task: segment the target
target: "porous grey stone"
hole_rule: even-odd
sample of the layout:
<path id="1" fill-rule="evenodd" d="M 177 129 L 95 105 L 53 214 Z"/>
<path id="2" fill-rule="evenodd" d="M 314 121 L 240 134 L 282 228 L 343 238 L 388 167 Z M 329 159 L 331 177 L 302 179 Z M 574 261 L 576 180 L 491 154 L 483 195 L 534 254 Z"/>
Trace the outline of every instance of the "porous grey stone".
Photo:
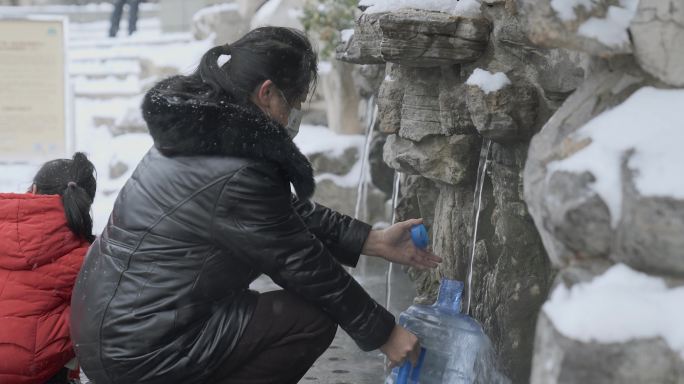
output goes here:
<path id="1" fill-rule="evenodd" d="M 474 18 L 454 16 L 442 13 L 417 10 L 401 10 L 382 15 L 379 19 L 380 28 L 382 32 L 381 54 L 385 61 L 416 67 L 434 67 L 472 61 L 476 60 L 483 52 L 487 44 L 490 28 L 490 22 L 483 18 Z"/>
<path id="2" fill-rule="evenodd" d="M 471 117 L 478 131 L 482 136 L 498 142 L 505 142 L 527 140 L 532 136 L 535 121 L 538 101 L 535 88 L 529 85 L 514 84 L 505 86 L 497 91 L 487 93 L 478 86 L 470 85 L 466 87 L 467 105 Z"/>
<path id="3" fill-rule="evenodd" d="M 369 98 L 373 96 L 377 96 L 380 86 L 385 77 L 386 67 L 384 64 L 372 65 L 374 64 L 367 64 L 355 66 L 352 72 L 352 77 L 357 88 L 359 95 L 363 98 Z"/>
<path id="4" fill-rule="evenodd" d="M 373 138 L 370 148 L 369 163 L 369 169 L 372 183 L 388 196 L 391 199 L 393 187 L 394 173 L 395 171 L 386 164 L 383 159 L 383 148 L 386 141 L 387 135 L 380 133 L 376 133 Z"/>
<path id="5" fill-rule="evenodd" d="M 403 138 L 418 141 L 429 135 L 438 135 L 442 133 L 440 114 L 440 89 L 441 73 L 438 68 L 412 68 L 405 76 L 408 81 L 404 83 L 404 92 L 402 100 L 401 119 L 399 136 Z"/>
<path id="6" fill-rule="evenodd" d="M 400 67 L 399 65 L 388 63 L 386 67 L 386 74 L 380 87 L 378 99 L 378 111 L 379 131 L 386 133 L 394 133 L 398 132 L 401 125 L 401 112 L 405 89 L 405 85 L 408 80 L 407 72 L 412 73 L 408 70 Z"/>
<path id="7" fill-rule="evenodd" d="M 396 135 L 389 135 L 384 147 L 384 160 L 390 167 L 408 174 L 420 174 L 429 179 L 449 184 L 456 185 L 473 180 L 474 164 L 481 140 L 474 135 L 428 136 L 418 143 L 401 138 Z"/>
<path id="8" fill-rule="evenodd" d="M 589 187 L 595 180 L 594 176 L 587 172 L 579 174 L 564 172 L 556 172 L 549 176 L 548 185 L 548 198 L 543 202 L 548 208 L 545 228 L 569 250 L 561 255 L 563 265 L 570 265 L 573 261 L 578 259 L 583 260 L 609 257 L 610 249 L 614 237 L 610 219 L 610 214 L 607 204 Z"/>
<path id="9" fill-rule="evenodd" d="M 381 64 L 386 62 L 382 56 L 380 47 L 382 40 L 382 33 L 380 29 L 379 20 L 383 13 L 363 13 L 355 20 L 354 34 L 349 40 L 336 47 L 336 58 L 339 60 L 357 64 Z"/>
<path id="10" fill-rule="evenodd" d="M 627 264 L 636 269 L 653 274 L 664 276 L 684 277 L 684 199 L 661 196 L 642 196 L 635 186 L 633 179 L 635 175 L 624 164 L 623 169 L 623 192 L 622 219 L 616 233 L 615 248 L 610 257 L 615 261 Z"/>
<path id="11" fill-rule="evenodd" d="M 385 13 L 364 13 L 356 20 L 353 38 L 337 47 L 337 59 L 359 64 L 375 64 L 390 62 L 416 67 L 435 67 L 473 61 L 481 55 L 487 44 L 490 26 L 489 20 L 481 17 L 463 17 L 421 10 L 404 9 L 393 12 Z"/>
<path id="12" fill-rule="evenodd" d="M 491 147 L 491 158 L 483 192 L 483 205 L 480 215 L 474 256 L 471 314 L 481 322 L 499 354 L 502 369 L 514 383 L 525 383 L 529 377 L 535 327 L 534 319 L 546 297 L 552 281 L 553 272 L 539 235 L 523 201 L 523 193 L 520 179 L 527 152 L 527 142 L 501 144 L 494 142 Z M 470 239 L 465 257 L 470 258 L 472 244 Z M 474 224 L 471 213 L 470 232 L 471 237 Z"/>
<path id="13" fill-rule="evenodd" d="M 441 133 L 445 135 L 462 134 L 474 134 L 477 132 L 466 103 L 466 88 L 458 66 L 447 66 L 441 68 L 441 78 L 439 82 L 439 114 L 441 129 Z"/>
<path id="14" fill-rule="evenodd" d="M 422 176 L 408 175 L 403 175 L 402 180 L 396 214 L 397 221 L 401 221 L 416 218 L 422 218 L 424 224 L 429 231 L 434 225 L 436 203 L 439 193 L 439 189 L 435 182 Z"/>

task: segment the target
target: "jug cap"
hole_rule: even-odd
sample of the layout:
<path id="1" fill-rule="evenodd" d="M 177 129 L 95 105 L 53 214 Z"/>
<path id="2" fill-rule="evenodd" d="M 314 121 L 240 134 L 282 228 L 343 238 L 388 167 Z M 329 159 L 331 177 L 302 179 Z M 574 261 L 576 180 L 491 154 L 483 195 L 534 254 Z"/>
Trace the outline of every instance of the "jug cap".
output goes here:
<path id="1" fill-rule="evenodd" d="M 415 246 L 422 249 L 427 248 L 428 244 L 428 236 L 426 228 L 423 224 L 418 224 L 411 227 L 411 234 L 412 240 Z"/>

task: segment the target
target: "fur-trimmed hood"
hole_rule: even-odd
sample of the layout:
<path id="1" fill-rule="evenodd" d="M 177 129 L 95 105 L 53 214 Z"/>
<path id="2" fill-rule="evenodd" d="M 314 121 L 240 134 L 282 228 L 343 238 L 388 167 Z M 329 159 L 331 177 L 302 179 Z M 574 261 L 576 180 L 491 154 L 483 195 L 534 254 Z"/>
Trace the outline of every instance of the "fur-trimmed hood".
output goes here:
<path id="1" fill-rule="evenodd" d="M 155 85 L 145 96 L 142 105 L 142 112 L 155 146 L 163 155 L 170 156 L 216 155 L 268 160 L 277 163 L 287 175 L 294 187 L 300 199 L 308 199 L 313 195 L 315 183 L 311 164 L 292 141 L 283 126 L 265 116 L 256 106 L 235 104 L 225 99 L 208 102 L 190 94 L 175 91 L 177 83 L 182 81 L 183 76 L 176 76 L 164 80 Z"/>

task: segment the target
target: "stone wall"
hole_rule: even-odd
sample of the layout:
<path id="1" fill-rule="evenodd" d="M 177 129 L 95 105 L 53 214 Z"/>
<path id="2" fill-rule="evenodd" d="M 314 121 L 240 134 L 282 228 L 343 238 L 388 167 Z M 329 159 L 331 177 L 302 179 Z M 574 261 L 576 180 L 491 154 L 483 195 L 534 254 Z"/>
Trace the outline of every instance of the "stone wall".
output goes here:
<path id="1" fill-rule="evenodd" d="M 467 280 L 474 223 L 475 185 L 479 163 L 487 161 L 472 275 L 471 314 L 481 322 L 497 348 L 504 371 L 515 383 L 525 383 L 529 379 L 536 317 L 551 285 L 553 273 L 538 233 L 523 201 L 522 177 L 529 141 L 562 102 L 584 80 L 586 56 L 568 50 L 539 48 L 529 41 L 521 26 L 520 15 L 514 2 L 490 1 L 483 4 L 479 15 L 466 17 L 414 9 L 404 9 L 386 13 L 365 13 L 358 19 L 353 38 L 337 51 L 339 59 L 361 64 L 387 63 L 385 78 L 379 90 L 379 130 L 388 135 L 384 150 L 384 161 L 402 174 L 401 198 L 398 207 L 397 218 L 424 217 L 430 229 L 434 251 L 446 259 L 436 273 L 411 272 L 418 285 L 419 301 L 431 301 L 440 276 Z M 476 68 L 505 73 L 511 84 L 490 93 L 465 83 Z M 482 152 L 484 140 L 491 140 L 491 152 Z"/>
<path id="2" fill-rule="evenodd" d="M 379 130 L 388 136 L 384 149 L 384 161 L 402 174 L 401 197 L 397 210 L 398 218 L 424 216 L 430 228 L 434 251 L 446 259 L 435 274 L 411 271 L 420 292 L 417 301 L 431 301 L 439 276 L 467 280 L 473 233 L 475 189 L 478 166 L 487 163 L 474 256 L 470 313 L 482 323 L 497 348 L 505 373 L 516 383 L 627 382 L 669 382 L 683 371 L 675 353 L 658 338 L 607 345 L 577 341 L 563 335 L 540 309 L 553 285 L 591 281 L 614 263 L 623 262 L 637 270 L 668 277 L 667 283 L 677 285 L 675 276 L 682 277 L 683 201 L 670 197 L 641 196 L 627 176 L 623 181 L 624 207 L 621 224 L 613 227 L 607 204 L 590 188 L 596 177 L 589 173 L 547 172 L 548 163 L 570 156 L 587 145 L 586 141 L 574 141 L 567 138 L 598 114 L 620 104 L 642 86 L 666 88 L 684 85 L 683 11 L 681 1 L 642 0 L 637 13 L 635 0 L 581 2 L 541 0 L 482 0 L 479 15 L 464 16 L 414 9 L 400 9 L 384 13 L 363 13 L 357 21 L 354 36 L 338 50 L 338 59 L 360 64 L 387 64 L 385 78 L 379 90 Z M 476 68 L 490 72 L 486 76 L 506 79 L 492 90 L 473 79 Z M 664 358 L 648 372 L 648 363 L 635 364 L 641 352 Z"/>

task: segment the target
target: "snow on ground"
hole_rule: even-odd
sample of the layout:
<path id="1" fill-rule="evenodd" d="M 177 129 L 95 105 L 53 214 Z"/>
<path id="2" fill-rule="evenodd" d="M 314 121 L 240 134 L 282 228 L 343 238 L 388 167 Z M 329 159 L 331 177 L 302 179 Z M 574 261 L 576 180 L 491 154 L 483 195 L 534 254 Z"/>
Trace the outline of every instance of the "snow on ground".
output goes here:
<path id="1" fill-rule="evenodd" d="M 360 154 L 363 149 L 365 139 L 363 135 L 339 135 L 324 126 L 302 125 L 299 133 L 293 141 L 300 149 L 303 154 L 308 155 L 325 152 L 334 157 L 341 156 L 345 150 L 351 147 L 357 147 Z"/>
<path id="2" fill-rule="evenodd" d="M 661 337 L 674 350 L 684 358 L 684 313 L 684 287 L 668 289 L 663 280 L 631 269 L 623 264 L 617 264 L 591 282 L 577 284 L 568 289 L 562 283 L 552 293 L 549 300 L 543 307 L 543 311 L 551 320 L 558 331 L 567 337 L 584 342 L 613 343 L 637 339 Z"/>
<path id="3" fill-rule="evenodd" d="M 361 176 L 362 168 L 362 163 L 361 156 L 363 152 L 365 137 L 362 135 L 340 135 L 323 126 L 316 126 L 302 125 L 299 133 L 293 141 L 307 157 L 319 153 L 325 153 L 331 157 L 339 157 L 349 148 L 356 147 L 359 154 L 359 159 L 352 168 L 346 175 L 337 175 L 328 173 L 315 176 L 317 181 L 329 180 L 342 187 L 349 188 L 357 187 Z"/>
<path id="4" fill-rule="evenodd" d="M 328 173 L 321 174 L 316 176 L 316 181 L 318 182 L 326 180 L 332 181 L 336 185 L 340 187 L 347 188 L 355 188 L 358 186 L 361 179 L 363 168 L 361 160 L 358 160 L 354 165 L 350 171 L 345 175 L 339 175 Z M 365 179 L 368 180 L 369 176 Z"/>
<path id="5" fill-rule="evenodd" d="M 140 75 L 141 69 L 140 64 L 137 60 L 129 59 L 118 60 L 114 59 L 108 61 L 106 65 L 99 61 L 78 61 L 70 63 L 69 67 L 69 71 L 72 76 L 113 76 Z"/>
<path id="6" fill-rule="evenodd" d="M 684 130 L 681 123 L 684 119 L 684 89 L 658 89 L 651 87 L 643 87 L 618 106 L 595 117 L 576 132 L 572 138 L 578 142 L 586 138 L 591 139 L 591 144 L 564 160 L 548 163 L 548 174 L 558 171 L 567 171 L 577 173 L 588 171 L 596 178 L 591 187 L 609 207 L 613 226 L 617 225 L 621 217 L 622 191 L 621 165 L 624 158 L 633 151 L 626 165 L 633 171 L 635 185 L 639 193 L 645 196 L 673 197 L 679 199 L 684 199 L 684 179 L 681 168 L 681 144 L 684 140 Z"/>
<path id="7" fill-rule="evenodd" d="M 213 37 L 206 40 L 197 42 L 193 41 L 181 41 L 176 44 L 150 45 L 141 44 L 137 45 L 130 45 L 112 46 L 104 50 L 97 47 L 70 52 L 70 58 L 72 61 L 99 60 L 105 60 L 126 58 L 141 59 L 154 63 L 156 67 L 168 67 L 173 68 L 182 73 L 187 73 L 196 67 L 203 53 L 213 46 L 212 41 Z"/>
<path id="8" fill-rule="evenodd" d="M 493 73 L 479 68 L 476 68 L 466 82 L 467 85 L 477 86 L 485 92 L 486 94 L 500 90 L 507 85 L 511 84 L 510 79 L 502 72 Z"/>
<path id="9" fill-rule="evenodd" d="M 72 76 L 72 82 L 75 92 L 78 96 L 91 95 L 135 95 L 141 92 L 140 81 L 137 74 L 132 74 L 124 77 L 123 79 L 116 76 L 107 76 L 102 78 L 96 79 L 89 78 L 85 76 Z"/>
<path id="10" fill-rule="evenodd" d="M 366 13 L 372 13 L 391 12 L 406 8 L 419 9 L 423 10 L 444 12 L 449 14 L 470 17 L 475 17 L 480 15 L 480 8 L 481 4 L 479 0 L 461 0 L 457 1 L 449 0 L 361 0 L 358 6 L 367 6 Z"/>
<path id="11" fill-rule="evenodd" d="M 607 8 L 607 12 L 604 18 L 591 17 L 579 26 L 578 33 L 583 36 L 595 39 L 608 46 L 619 46 L 629 43 L 629 39 L 627 29 L 636 12 L 639 0 L 619 0 L 619 6 L 612 5 Z M 586 12 L 591 12 L 597 5 L 596 0 L 552 0 L 550 4 L 553 9 L 561 20 L 566 21 L 571 21 L 577 19 L 575 9 L 582 6 Z"/>

